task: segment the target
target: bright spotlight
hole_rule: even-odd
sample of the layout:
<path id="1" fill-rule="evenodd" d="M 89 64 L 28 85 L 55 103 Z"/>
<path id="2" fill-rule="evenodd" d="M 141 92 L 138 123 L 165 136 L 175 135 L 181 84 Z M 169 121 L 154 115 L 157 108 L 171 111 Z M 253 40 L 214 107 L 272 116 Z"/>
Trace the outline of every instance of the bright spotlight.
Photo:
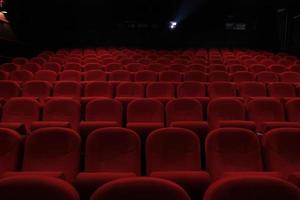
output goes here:
<path id="1" fill-rule="evenodd" d="M 169 26 L 171 30 L 175 29 L 177 25 L 177 22 L 173 21 L 171 21 Z"/>

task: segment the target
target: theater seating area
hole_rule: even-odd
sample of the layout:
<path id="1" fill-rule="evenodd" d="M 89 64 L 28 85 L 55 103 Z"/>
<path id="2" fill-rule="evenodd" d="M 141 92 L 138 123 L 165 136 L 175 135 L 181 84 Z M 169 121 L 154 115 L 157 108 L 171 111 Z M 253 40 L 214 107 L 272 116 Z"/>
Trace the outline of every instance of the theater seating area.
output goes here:
<path id="1" fill-rule="evenodd" d="M 149 199 L 200 200 L 276 199 L 300 200 L 300 60 L 296 57 L 282 53 L 272 53 L 263 51 L 219 49 L 198 49 L 171 51 L 163 51 L 132 49 L 62 49 L 55 52 L 46 51 L 33 58 L 17 58 L 0 66 L 0 199 L 13 200 L 25 196 L 29 199 L 88 200 Z"/>

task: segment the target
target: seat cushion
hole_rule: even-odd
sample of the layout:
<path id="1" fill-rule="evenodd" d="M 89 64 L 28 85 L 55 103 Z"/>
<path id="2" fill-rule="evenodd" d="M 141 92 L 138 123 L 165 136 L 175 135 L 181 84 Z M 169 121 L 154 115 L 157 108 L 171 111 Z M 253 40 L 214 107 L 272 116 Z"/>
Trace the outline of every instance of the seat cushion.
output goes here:
<path id="1" fill-rule="evenodd" d="M 153 177 L 165 179 L 172 181 L 176 183 L 185 189 L 189 194 L 192 200 L 193 199 L 203 199 L 204 194 L 210 184 L 211 180 L 211 179 L 208 173 L 203 171 L 170 171 L 166 172 L 154 172 L 149 175 Z"/>
<path id="2" fill-rule="evenodd" d="M 101 186 L 106 183 L 110 182 L 110 181 L 122 178 L 133 177 L 137 175 L 135 173 L 125 172 L 124 173 L 120 172 L 84 172 L 79 174 L 78 174 L 74 182 L 74 185 L 78 191 L 81 197 L 81 199 L 85 200 L 86 199 L 90 199 L 90 196 Z"/>

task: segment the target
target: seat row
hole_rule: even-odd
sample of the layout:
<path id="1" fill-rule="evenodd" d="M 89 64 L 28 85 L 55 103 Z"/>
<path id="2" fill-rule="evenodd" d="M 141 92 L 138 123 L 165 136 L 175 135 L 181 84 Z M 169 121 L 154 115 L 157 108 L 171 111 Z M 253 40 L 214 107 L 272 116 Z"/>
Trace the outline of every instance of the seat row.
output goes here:
<path id="1" fill-rule="evenodd" d="M 40 70 L 34 74 L 26 70 L 18 70 L 11 72 L 9 76 L 6 72 L 0 72 L 0 80 L 13 80 L 21 82 L 24 82 L 32 80 L 43 80 L 47 81 L 52 82 L 59 80 L 67 81 L 124 81 L 147 82 L 157 82 L 155 81 L 170 82 L 195 81 L 202 82 L 230 81 L 235 82 L 251 81 L 266 82 L 300 82 L 300 73 L 294 72 L 286 72 L 279 74 L 273 73 L 275 72 L 265 71 L 260 72 L 256 73 L 257 74 L 245 71 L 236 72 L 231 74 L 221 71 L 217 71 L 207 74 L 203 72 L 199 71 L 193 71 L 182 73 L 174 71 L 166 71 L 158 73 L 151 71 L 146 70 L 133 73 L 123 70 L 119 70 L 109 73 L 99 70 L 93 70 L 83 73 L 77 71 L 71 70 L 67 70 L 62 72 L 58 74 L 51 70 Z"/>
<path id="2" fill-rule="evenodd" d="M 168 71 L 168 70 L 180 72 L 185 72 L 197 70 L 204 72 L 223 71 L 232 73 L 240 71 L 247 71 L 255 73 L 263 71 L 271 71 L 277 73 L 282 73 L 288 71 L 292 71 L 299 72 L 300 65 L 296 63 L 289 64 L 271 64 L 265 63 L 265 64 L 253 62 L 254 63 L 248 63 L 243 64 L 238 61 L 236 62 L 232 61 L 225 64 L 213 64 L 207 65 L 205 60 L 203 63 L 194 63 L 184 64 L 186 63 L 170 64 L 155 63 L 149 64 L 135 63 L 135 62 L 126 64 L 118 63 L 103 64 L 95 63 L 87 63 L 83 65 L 79 63 L 68 62 L 63 64 L 56 62 L 45 62 L 42 64 L 31 62 L 22 65 L 18 65 L 13 63 L 5 63 L 0 66 L 0 70 L 2 70 L 6 72 L 10 72 L 18 70 L 26 70 L 34 73 L 41 70 L 51 70 L 57 72 L 57 73 L 68 70 L 72 70 L 82 72 L 93 70 L 102 70 L 108 72 L 119 70 L 126 70 L 131 72 L 135 72 L 144 70 L 148 70 L 157 72 Z"/>
<path id="3" fill-rule="evenodd" d="M 0 128 L 1 153 L 0 158 L 1 164 L 0 181 L 9 177 L 44 176 L 65 180 L 73 184 L 78 191 L 82 200 L 89 199 L 98 188 L 111 181 L 123 178 L 137 177 L 143 174 L 141 168 L 144 158 L 146 166 L 145 175 L 151 177 L 165 179 L 176 183 L 186 190 L 192 200 L 202 199 L 207 189 L 212 182 L 224 181 L 228 178 L 252 177 L 257 178 L 271 178 L 277 180 L 287 180 L 300 188 L 300 177 L 299 173 L 300 167 L 299 153 L 300 129 L 296 128 L 281 128 L 270 131 L 262 137 L 262 145 L 255 133 L 246 129 L 236 128 L 222 128 L 210 132 L 205 142 L 206 166 L 206 171 L 204 171 L 200 141 L 194 132 L 184 128 L 166 128 L 157 130 L 151 133 L 146 142 L 143 156 L 140 139 L 134 131 L 122 128 L 104 128 L 95 130 L 90 134 L 84 147 L 84 168 L 80 169 L 81 140 L 78 134 L 70 129 L 53 127 L 36 130 L 25 138 L 24 150 L 22 150 L 22 138 L 16 131 Z M 18 166 L 18 160 L 23 157 L 20 168 Z"/>
<path id="4" fill-rule="evenodd" d="M 210 101 L 207 107 L 207 114 L 205 107 L 196 99 L 185 98 L 172 100 L 164 106 L 160 101 L 149 99 L 138 99 L 121 104 L 120 101 L 112 99 L 94 99 L 81 104 L 79 101 L 67 98 L 52 98 L 42 105 L 36 100 L 31 98 L 12 98 L 3 106 L 2 118 L 0 126 L 17 130 L 23 134 L 30 133 L 31 131 L 46 127 L 60 127 L 71 128 L 79 132 L 82 138 L 86 138 L 94 129 L 105 127 L 126 127 L 136 131 L 144 139 L 154 130 L 165 127 L 179 127 L 191 129 L 196 132 L 201 139 L 205 139 L 208 131 L 223 127 L 236 127 L 245 128 L 260 133 L 264 133 L 272 129 L 280 127 L 300 127 L 300 109 L 300 98 L 291 99 L 283 105 L 278 99 L 270 98 L 260 98 L 254 99 L 244 104 L 240 99 L 232 98 L 218 98 Z M 207 121 L 205 118 L 206 113 L 207 115 Z"/>
<path id="5" fill-rule="evenodd" d="M 266 199 L 279 200 L 284 199 L 295 200 L 299 200 L 300 190 L 293 185 L 285 181 L 268 177 L 239 177 L 237 178 L 226 179 L 213 184 L 212 184 L 205 194 L 204 200 L 223 200 L 226 198 L 233 200 L 241 200 L 239 199 L 250 200 L 254 196 L 258 199 Z M 98 188 L 89 200 L 116 200 L 123 199 L 138 200 L 142 199 L 146 200 L 151 199 L 163 200 L 167 199 L 178 200 L 191 200 L 190 198 L 184 189 L 178 185 L 170 181 L 156 178 L 126 178 L 118 180 L 112 181 Z M 80 200 L 79 196 L 76 190 L 69 184 L 63 181 L 48 177 L 34 176 L 21 176 L 4 179 L 0 181 L 0 195 L 2 200 L 21 199 L 26 199 L 37 200 L 41 199 L 50 200 Z M 39 194 L 35 192 L 39 190 Z"/>
<path id="6" fill-rule="evenodd" d="M 0 81 L 0 98 L 6 100 L 13 97 L 17 97 L 21 96 L 26 97 L 33 97 L 42 99 L 50 97 L 67 97 L 87 99 L 99 97 L 106 98 L 128 99 L 129 100 L 137 98 L 154 98 L 160 100 L 164 103 L 175 98 L 189 98 L 187 97 L 198 98 L 208 101 L 209 98 L 226 97 L 239 97 L 243 98 L 258 97 L 268 97 L 285 98 L 298 97 L 300 92 L 299 84 L 294 84 L 285 82 L 269 83 L 267 84 L 259 82 L 244 82 L 240 83 L 222 82 L 205 83 L 195 82 L 184 82 L 175 84 L 163 82 L 155 82 L 146 84 L 134 82 L 88 82 L 82 83 L 71 81 L 58 81 L 52 84 L 46 81 L 29 81 L 21 85 L 14 81 Z"/>

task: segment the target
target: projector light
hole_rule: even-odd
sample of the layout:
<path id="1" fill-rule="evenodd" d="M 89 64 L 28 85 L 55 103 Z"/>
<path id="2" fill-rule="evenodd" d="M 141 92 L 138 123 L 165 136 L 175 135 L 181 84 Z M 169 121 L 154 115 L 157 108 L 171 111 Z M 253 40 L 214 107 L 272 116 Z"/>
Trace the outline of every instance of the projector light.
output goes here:
<path id="1" fill-rule="evenodd" d="M 173 21 L 171 21 L 169 26 L 171 30 L 175 29 L 177 25 L 177 22 Z"/>

